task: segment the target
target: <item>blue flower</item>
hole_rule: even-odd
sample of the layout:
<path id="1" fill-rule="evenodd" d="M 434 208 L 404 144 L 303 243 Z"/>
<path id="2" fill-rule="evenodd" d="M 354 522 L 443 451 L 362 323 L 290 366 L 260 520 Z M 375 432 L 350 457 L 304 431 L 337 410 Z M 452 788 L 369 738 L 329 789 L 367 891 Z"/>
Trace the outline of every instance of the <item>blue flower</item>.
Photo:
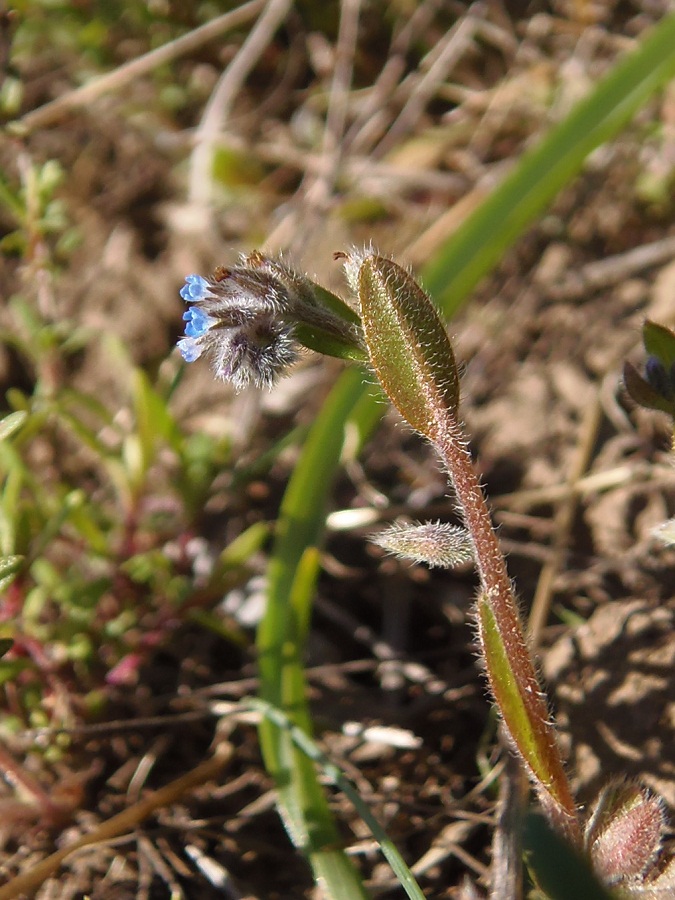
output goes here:
<path id="1" fill-rule="evenodd" d="M 291 303 L 285 286 L 269 273 L 255 268 L 243 266 L 216 270 L 214 277 L 208 278 L 195 274 L 188 275 L 179 295 L 191 306 L 184 312 L 185 336 L 176 344 L 186 362 L 193 362 L 204 354 L 210 358 L 216 376 L 232 383 L 237 391 L 252 383 L 258 387 L 271 387 L 277 379 L 297 358 L 297 343 L 294 337 L 294 318 L 291 314 Z"/>
<path id="2" fill-rule="evenodd" d="M 251 384 L 260 387 L 271 387 L 297 359 L 301 341 L 311 348 L 341 356 L 357 354 L 358 358 L 365 354 L 358 318 L 354 313 L 346 316 L 334 307 L 327 292 L 277 259 L 255 252 L 241 258 L 241 264 L 230 267 L 218 266 L 210 277 L 193 274 L 187 276 L 179 294 L 190 306 L 184 314 L 185 334 L 178 342 L 178 347 L 185 361 L 192 362 L 203 355 L 208 358 L 217 377 L 231 382 L 237 391 Z M 333 297 L 334 304 L 351 312 L 338 298 Z"/>
<path id="3" fill-rule="evenodd" d="M 196 302 L 205 299 L 209 294 L 210 285 L 206 279 L 199 275 L 195 274 L 191 274 L 186 277 L 186 283 L 180 291 L 180 296 L 187 302 Z"/>
<path id="4" fill-rule="evenodd" d="M 187 323 L 185 327 L 185 333 L 188 338 L 196 338 L 205 334 L 213 325 L 217 324 L 217 319 L 209 315 L 201 307 L 193 306 L 183 314 L 183 318 Z"/>
<path id="5" fill-rule="evenodd" d="M 205 345 L 199 340 L 217 323 L 217 319 L 209 315 L 200 305 L 192 305 L 183 315 L 183 319 L 186 323 L 185 328 L 185 337 L 178 341 L 178 349 L 186 362 L 192 362 L 199 358 L 205 349 Z M 202 303 L 213 297 L 210 283 L 200 275 L 193 274 L 186 277 L 186 283 L 180 291 L 180 295 L 186 302 L 196 304 Z"/>
<path id="6" fill-rule="evenodd" d="M 194 338 L 187 337 L 179 340 L 177 346 L 183 358 L 187 362 L 193 362 L 200 357 L 204 349 Z"/>

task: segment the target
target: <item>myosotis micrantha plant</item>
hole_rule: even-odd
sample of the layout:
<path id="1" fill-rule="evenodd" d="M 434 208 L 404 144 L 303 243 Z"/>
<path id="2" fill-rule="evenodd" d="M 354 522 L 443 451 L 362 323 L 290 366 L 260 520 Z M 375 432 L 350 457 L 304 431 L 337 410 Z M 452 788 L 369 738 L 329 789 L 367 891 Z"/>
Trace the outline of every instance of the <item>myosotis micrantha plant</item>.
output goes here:
<path id="1" fill-rule="evenodd" d="M 239 389 L 249 384 L 270 387 L 296 358 L 301 345 L 351 360 L 365 356 L 386 395 L 409 424 L 433 445 L 449 477 L 464 527 L 435 522 L 393 526 L 375 539 L 381 546 L 404 557 L 447 568 L 472 558 L 481 582 L 474 611 L 480 652 L 490 689 L 510 743 L 522 762 L 550 825 L 575 848 L 588 854 L 596 873 L 607 886 L 620 888 L 624 897 L 672 886 L 672 874 L 656 871 L 664 824 L 661 802 L 637 785 L 616 781 L 606 786 L 584 825 L 573 797 L 553 722 L 534 665 L 512 585 L 460 422 L 459 374 L 448 335 L 434 304 L 408 271 L 393 261 L 369 250 L 335 254 L 343 259 L 347 280 L 358 302 L 359 317 L 344 303 L 281 261 L 257 253 L 242 257 L 239 266 L 218 269 L 211 279 L 191 274 L 180 294 L 190 305 L 185 314 L 186 334 L 178 346 L 188 362 L 207 354 L 216 374 Z M 647 364 L 646 380 L 627 370 L 628 387 L 644 382 L 641 393 L 672 405 L 675 389 L 671 383 L 675 348 L 663 338 Z"/>

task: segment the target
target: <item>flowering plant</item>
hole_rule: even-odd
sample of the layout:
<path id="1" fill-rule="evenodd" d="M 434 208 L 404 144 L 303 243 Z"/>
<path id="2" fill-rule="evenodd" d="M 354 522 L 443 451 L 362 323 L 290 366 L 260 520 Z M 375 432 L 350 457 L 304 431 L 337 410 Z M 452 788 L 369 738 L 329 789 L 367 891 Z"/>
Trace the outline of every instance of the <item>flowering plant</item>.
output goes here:
<path id="1" fill-rule="evenodd" d="M 347 358 L 359 359 L 365 356 L 385 393 L 406 421 L 433 444 L 449 476 L 464 525 L 460 528 L 437 522 L 393 526 L 375 539 L 388 550 L 415 561 L 448 567 L 473 559 L 480 579 L 475 615 L 481 657 L 493 699 L 500 714 L 508 742 L 519 757 L 551 826 L 590 861 L 597 876 L 608 886 L 620 888 L 624 897 L 639 897 L 650 891 L 671 890 L 675 882 L 673 866 L 664 871 L 658 860 L 665 823 L 661 802 L 639 786 L 618 781 L 610 783 L 602 792 L 584 827 L 570 786 L 547 701 L 539 681 L 509 575 L 459 419 L 459 372 L 445 327 L 433 303 L 409 272 L 393 261 L 368 249 L 340 254 L 349 284 L 358 301 L 359 317 L 347 305 L 283 263 L 256 253 L 243 258 L 241 267 L 217 270 L 212 279 L 190 274 L 180 295 L 192 305 L 184 315 L 187 335 L 178 344 L 185 359 L 192 362 L 205 352 L 211 357 L 216 375 L 232 382 L 237 390 L 249 384 L 270 387 L 297 357 L 300 344 Z M 655 403 L 673 403 L 671 343 L 660 341 L 660 354 L 648 363 L 646 379 L 628 374 Z M 541 878 L 542 890 L 554 889 Z"/>

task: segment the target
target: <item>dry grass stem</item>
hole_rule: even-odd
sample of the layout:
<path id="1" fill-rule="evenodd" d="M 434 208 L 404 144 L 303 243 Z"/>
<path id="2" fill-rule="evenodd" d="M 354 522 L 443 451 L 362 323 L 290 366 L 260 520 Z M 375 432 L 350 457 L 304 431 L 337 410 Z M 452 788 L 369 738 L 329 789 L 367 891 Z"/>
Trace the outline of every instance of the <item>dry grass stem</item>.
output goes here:
<path id="1" fill-rule="evenodd" d="M 12 879 L 0 888 L 0 900 L 11 900 L 22 894 L 34 891 L 63 864 L 70 855 L 85 847 L 115 838 L 133 829 L 156 811 L 175 802 L 188 792 L 217 776 L 232 758 L 234 750 L 230 744 L 219 744 L 213 757 L 177 779 L 122 812 L 99 825 L 96 829 L 42 860 L 30 869 Z"/>
<path id="2" fill-rule="evenodd" d="M 448 74 L 468 49 L 474 39 L 480 16 L 484 13 L 484 3 L 478 2 L 471 5 L 465 14 L 448 32 L 429 55 L 427 71 L 422 74 L 402 83 L 400 89 L 407 92 L 408 96 L 400 113 L 388 129 L 386 134 L 372 150 L 374 157 L 382 157 L 396 145 L 404 135 L 414 130 L 428 103 L 438 89 L 439 84 L 447 78 Z"/>
<path id="3" fill-rule="evenodd" d="M 346 124 L 349 105 L 349 91 L 352 81 L 355 50 L 357 46 L 361 0 L 342 0 L 340 7 L 340 21 L 338 35 L 334 53 L 335 57 L 320 155 L 317 175 L 305 189 L 305 202 L 320 209 L 326 205 L 332 193 L 340 165 L 342 155 L 341 144 Z"/>
<path id="4" fill-rule="evenodd" d="M 237 8 L 220 16 L 184 35 L 131 61 L 44 105 L 26 114 L 13 125 L 24 131 L 32 131 L 52 125 L 66 113 L 75 109 L 84 108 L 106 93 L 119 90 L 131 82 L 151 72 L 158 67 L 197 50 L 206 43 L 248 22 L 265 6 L 264 0 L 251 0 Z"/>
<path id="5" fill-rule="evenodd" d="M 206 106 L 199 126 L 194 137 L 194 147 L 190 162 L 188 202 L 198 208 L 209 209 L 212 199 L 212 169 L 214 149 L 219 136 L 226 126 L 233 103 L 247 76 L 254 67 L 291 7 L 291 0 L 269 0 L 263 7 L 260 17 L 237 53 L 221 76 Z"/>

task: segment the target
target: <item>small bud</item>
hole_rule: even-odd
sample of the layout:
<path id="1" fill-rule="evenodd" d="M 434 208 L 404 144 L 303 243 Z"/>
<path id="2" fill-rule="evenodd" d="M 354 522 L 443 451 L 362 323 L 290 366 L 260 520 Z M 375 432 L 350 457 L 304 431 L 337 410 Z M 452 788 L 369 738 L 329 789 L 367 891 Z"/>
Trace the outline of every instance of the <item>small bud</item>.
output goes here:
<path id="1" fill-rule="evenodd" d="M 648 875 L 660 851 L 665 822 L 661 801 L 639 785 L 623 782 L 613 782 L 602 790 L 586 829 L 585 840 L 595 871 L 608 886 L 643 878 Z"/>
<path id="2" fill-rule="evenodd" d="M 395 523 L 382 532 L 370 537 L 371 541 L 386 550 L 400 557 L 420 563 L 425 563 L 431 567 L 450 568 L 473 560 L 473 547 L 470 536 L 464 528 L 437 521 L 408 525 Z"/>

